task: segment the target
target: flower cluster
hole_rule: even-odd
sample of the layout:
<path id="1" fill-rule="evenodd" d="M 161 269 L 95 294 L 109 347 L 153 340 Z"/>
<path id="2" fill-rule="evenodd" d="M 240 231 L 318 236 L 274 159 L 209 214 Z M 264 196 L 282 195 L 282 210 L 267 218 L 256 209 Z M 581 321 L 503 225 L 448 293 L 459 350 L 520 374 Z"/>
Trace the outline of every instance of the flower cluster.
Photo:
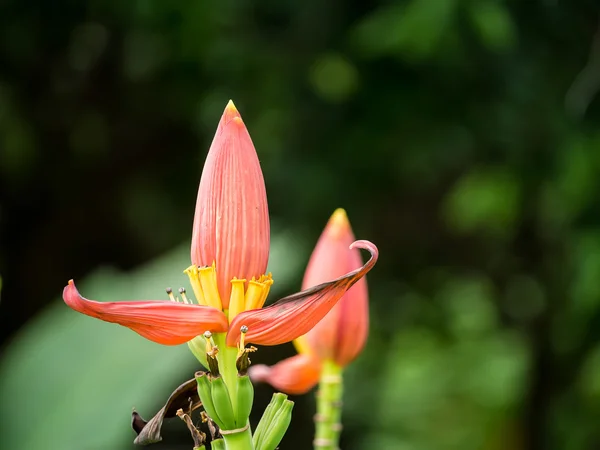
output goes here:
<path id="1" fill-rule="evenodd" d="M 344 211 L 340 209 L 334 213 L 311 259 L 301 291 L 264 306 L 273 280 L 272 275 L 266 272 L 269 255 L 270 229 L 266 191 L 260 164 L 247 128 L 233 103 L 229 102 L 223 113 L 205 163 L 200 182 L 193 225 L 190 266 L 185 269 L 193 290 L 193 298 L 182 288 L 177 296 L 167 288 L 168 300 L 101 302 L 81 297 L 72 279 L 64 289 L 63 298 L 69 307 L 88 316 L 127 327 L 149 340 L 165 345 L 188 344 L 193 353 L 209 370 L 209 374 L 197 376 L 199 397 L 210 417 L 210 405 L 214 405 L 212 423 L 217 424 L 228 448 L 253 448 L 247 422 L 252 394 L 247 394 L 248 382 L 239 383 L 239 376 L 245 376 L 249 363 L 247 344 L 274 345 L 295 341 L 301 354 L 270 369 L 258 366 L 254 373 L 256 379 L 263 379 L 288 392 L 304 392 L 317 382 L 321 363 L 330 360 L 342 367 L 351 361 L 361 349 L 366 338 L 368 323 L 365 276 L 377 262 L 378 250 L 370 241 L 355 241 Z M 370 259 L 362 265 L 358 248 L 370 252 Z M 291 374 L 289 367 L 298 369 L 296 380 Z M 201 433 L 192 432 L 196 441 Z"/>

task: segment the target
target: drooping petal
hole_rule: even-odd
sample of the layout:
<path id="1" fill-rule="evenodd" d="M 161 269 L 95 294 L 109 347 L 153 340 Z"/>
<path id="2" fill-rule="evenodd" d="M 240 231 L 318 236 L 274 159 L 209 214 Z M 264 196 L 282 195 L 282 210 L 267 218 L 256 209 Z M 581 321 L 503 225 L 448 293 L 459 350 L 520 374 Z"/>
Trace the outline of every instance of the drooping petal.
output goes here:
<path id="1" fill-rule="evenodd" d="M 207 331 L 216 332 L 223 332 L 227 330 L 228 321 L 223 312 L 207 306 L 178 303 L 169 301 L 136 301 L 114 302 L 99 302 L 83 298 L 76 289 L 74 282 L 70 280 L 63 292 L 63 299 L 68 306 L 81 313 L 107 322 L 116 323 L 131 329 L 147 339 L 165 345 L 175 345 L 182 344 Z"/>
<path id="2" fill-rule="evenodd" d="M 230 325 L 230 329 L 227 336 L 227 346 L 235 346 L 239 340 L 241 326 L 246 326 L 248 330 L 245 336 L 245 342 L 263 345 L 277 345 L 291 341 L 305 334 L 317 324 L 335 305 L 347 290 L 371 270 L 377 261 L 378 255 L 377 247 L 369 241 L 360 240 L 353 243 L 350 248 L 360 248 L 370 251 L 371 257 L 364 266 L 334 280 L 321 284 L 279 300 L 265 308 L 246 311 L 236 316 Z"/>
<path id="3" fill-rule="evenodd" d="M 283 360 L 273 366 L 261 365 L 250 366 L 249 371 L 249 376 L 253 382 L 266 382 L 276 389 L 285 393 L 293 395 L 300 395 L 305 393 L 312 389 L 319 381 L 321 364 L 318 358 L 307 355 L 301 354 Z"/>
<path id="4" fill-rule="evenodd" d="M 304 336 L 306 344 L 323 360 L 330 359 L 343 367 L 356 358 L 364 346 L 367 338 L 369 325 L 368 294 L 365 276 L 353 286 L 349 289 L 331 311 Z M 344 274 L 363 265 L 359 249 L 348 251 L 348 247 L 355 239 L 347 215 L 343 209 L 339 209 L 334 212 L 317 243 L 309 261 L 302 285 L 303 289 L 313 286 Z"/>
<path id="5" fill-rule="evenodd" d="M 263 176 L 255 149 L 246 127 L 233 103 L 229 101 L 219 124 L 205 163 L 200 183 L 194 220 L 191 253 L 192 264 L 203 266 L 209 266 L 216 263 L 218 289 L 224 309 L 228 309 L 231 287 L 230 281 L 234 278 L 250 280 L 254 277 L 258 279 L 266 270 L 269 253 L 270 231 L 266 191 Z"/>

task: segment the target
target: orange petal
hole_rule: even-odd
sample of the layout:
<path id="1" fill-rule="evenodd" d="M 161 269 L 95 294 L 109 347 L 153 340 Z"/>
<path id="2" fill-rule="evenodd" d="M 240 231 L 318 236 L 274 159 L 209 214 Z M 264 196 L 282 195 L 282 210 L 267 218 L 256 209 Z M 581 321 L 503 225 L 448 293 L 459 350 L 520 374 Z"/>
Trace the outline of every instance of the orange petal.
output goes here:
<path id="1" fill-rule="evenodd" d="M 227 318 L 222 312 L 210 307 L 165 301 L 99 302 L 83 298 L 76 289 L 74 282 L 70 280 L 63 292 L 63 299 L 68 306 L 81 313 L 107 322 L 116 323 L 129 328 L 149 340 L 165 345 L 176 345 L 184 343 L 203 333 L 208 330 L 212 332 L 223 332 L 227 330 Z"/>
<path id="2" fill-rule="evenodd" d="M 198 192 L 192 237 L 191 258 L 193 264 L 201 266 L 209 266 L 216 262 L 217 283 L 223 308 L 228 310 L 232 278 L 247 279 L 258 278 L 265 273 L 269 254 L 270 230 L 266 192 L 263 175 L 255 149 L 247 129 L 233 103 L 229 101 L 219 124 L 205 163 Z"/>
<path id="3" fill-rule="evenodd" d="M 279 300 L 265 308 L 246 311 L 236 316 L 230 325 L 230 330 L 227 336 L 227 346 L 234 346 L 238 343 L 240 335 L 240 327 L 245 325 L 249 329 L 244 338 L 246 342 L 262 345 L 277 345 L 291 341 L 305 334 L 317 324 L 335 305 L 347 290 L 371 270 L 377 261 L 378 255 L 377 247 L 370 242 L 361 240 L 353 243 L 350 248 L 359 248 L 367 250 L 371 253 L 371 257 L 364 266 L 334 280 L 321 284 Z"/>
<path id="4" fill-rule="evenodd" d="M 369 325 L 368 294 L 365 276 L 352 286 L 328 314 L 307 333 L 303 338 L 307 346 L 323 360 L 330 359 L 344 367 L 357 357 L 364 346 L 367 338 Z M 348 247 L 355 239 L 347 215 L 343 209 L 338 209 L 333 214 L 327 224 L 310 258 L 305 274 L 302 287 L 305 289 L 344 274 L 363 265 L 359 249 L 348 251 Z"/>
<path id="5" fill-rule="evenodd" d="M 297 355 L 283 360 L 273 366 L 259 365 L 254 365 L 249 368 L 249 376 L 253 382 L 264 382 L 268 383 L 276 389 L 285 393 L 293 395 L 300 395 L 305 393 L 312 389 L 318 382 L 320 377 L 320 361 L 316 358 L 305 355 Z"/>

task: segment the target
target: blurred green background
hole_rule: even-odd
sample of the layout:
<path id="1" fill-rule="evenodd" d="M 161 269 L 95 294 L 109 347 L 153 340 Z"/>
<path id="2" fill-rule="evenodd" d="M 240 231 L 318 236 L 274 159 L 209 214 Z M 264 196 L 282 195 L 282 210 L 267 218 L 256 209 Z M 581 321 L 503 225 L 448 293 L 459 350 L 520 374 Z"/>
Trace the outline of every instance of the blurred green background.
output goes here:
<path id="1" fill-rule="evenodd" d="M 600 449 L 600 126 L 600 40 L 598 3 L 594 0 L 390 0 L 381 2 L 141 0 L 124 1 L 0 0 L 0 203 L 2 297 L 0 303 L 0 448 L 5 449 L 133 449 L 134 432 L 128 426 L 132 406 L 148 419 L 198 366 L 186 347 L 160 347 L 125 329 L 75 314 L 60 301 L 61 288 L 73 277 L 86 297 L 107 300 L 165 297 L 164 287 L 184 285 L 196 191 L 204 158 L 226 101 L 233 98 L 251 133 L 264 170 L 273 226 L 271 269 L 276 280 L 271 299 L 296 291 L 307 259 L 330 214 L 338 207 L 346 207 L 357 237 L 376 242 L 382 257 L 369 276 L 372 321 L 368 347 L 347 373 L 342 449 L 417 450 Z M 293 423 L 281 449 L 311 448 L 313 396 L 298 397 Z M 191 440 L 182 422 L 169 423 L 157 449 L 191 449 Z M 294 352 L 291 345 L 261 349 L 253 361 L 272 363 Z M 254 421 L 267 404 L 271 389 L 258 386 Z"/>

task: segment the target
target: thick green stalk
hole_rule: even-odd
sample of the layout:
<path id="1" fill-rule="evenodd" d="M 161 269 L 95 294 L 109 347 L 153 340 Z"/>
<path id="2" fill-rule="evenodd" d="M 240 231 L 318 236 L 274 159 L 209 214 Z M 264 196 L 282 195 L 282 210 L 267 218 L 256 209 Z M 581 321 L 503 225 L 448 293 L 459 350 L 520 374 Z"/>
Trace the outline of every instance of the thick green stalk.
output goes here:
<path id="1" fill-rule="evenodd" d="M 238 350 L 234 347 L 226 347 L 226 333 L 218 333 L 213 335 L 214 340 L 219 349 L 217 357 L 219 365 L 219 370 L 229 392 L 231 402 L 234 413 L 237 411 L 237 374 L 236 361 Z"/>
<path id="2" fill-rule="evenodd" d="M 315 449 L 322 450 L 337 450 L 341 428 L 341 418 L 343 386 L 342 369 L 332 361 L 325 361 L 323 364 L 317 396 L 317 413 L 315 417 L 316 427 L 316 432 L 313 444 Z"/>
<path id="3" fill-rule="evenodd" d="M 250 427 L 249 426 L 243 431 L 232 434 L 224 434 L 223 437 L 225 444 L 226 450 L 252 450 L 254 449 Z"/>
<path id="4" fill-rule="evenodd" d="M 227 387 L 234 415 L 237 416 L 238 406 L 238 375 L 236 365 L 236 361 L 238 349 L 234 347 L 227 347 L 226 342 L 226 333 L 218 333 L 213 335 L 214 340 L 219 349 L 217 357 L 221 376 Z M 251 431 L 249 426 L 244 430 L 229 434 L 227 430 L 221 430 L 226 450 L 254 450 Z"/>

